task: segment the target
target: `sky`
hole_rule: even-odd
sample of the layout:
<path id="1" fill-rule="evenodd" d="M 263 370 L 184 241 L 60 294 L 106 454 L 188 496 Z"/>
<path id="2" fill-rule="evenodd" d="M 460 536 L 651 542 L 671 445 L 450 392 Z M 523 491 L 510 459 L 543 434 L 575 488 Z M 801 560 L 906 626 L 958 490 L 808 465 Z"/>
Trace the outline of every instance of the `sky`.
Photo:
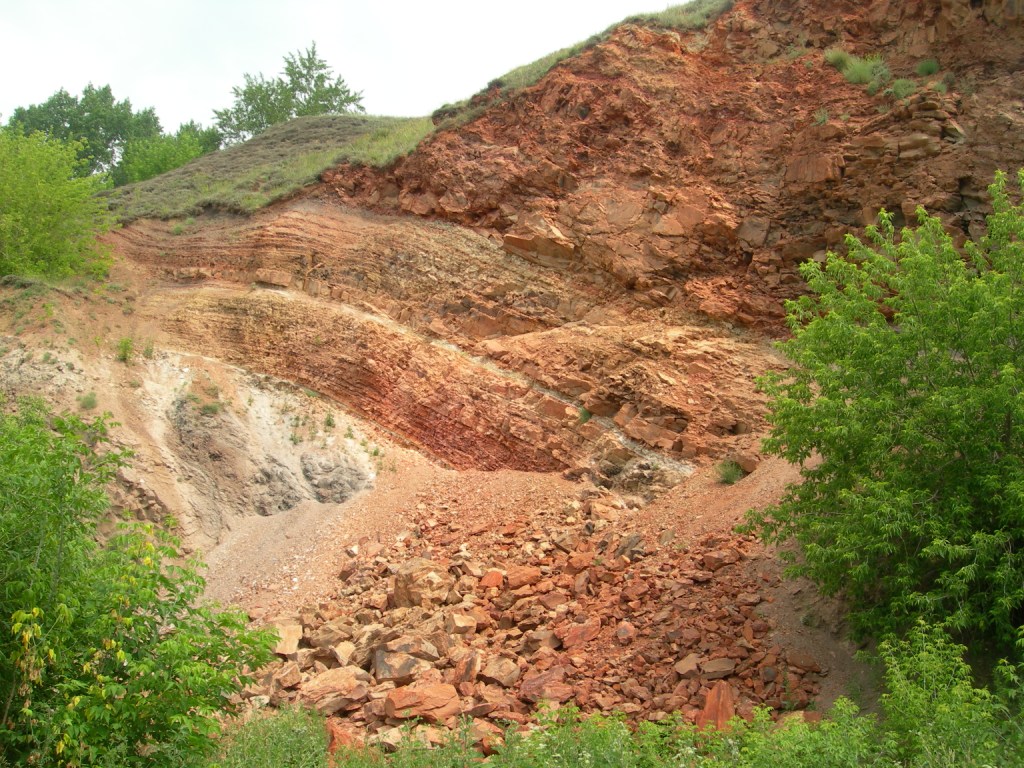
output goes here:
<path id="1" fill-rule="evenodd" d="M 231 87 L 242 85 L 245 73 L 274 77 L 282 72 L 284 55 L 317 45 L 317 52 L 352 89 L 363 93 L 363 105 L 371 115 L 424 116 L 443 104 L 467 98 L 509 70 L 585 39 L 632 14 L 661 10 L 678 3 L 661 0 L 514 0 L 500 4 L 481 0 L 390 1 L 386 0 L 162 0 L 34 0 L 30 2 L 0 1 L 0 118 L 5 123 L 15 108 L 43 102 L 61 88 L 79 96 L 86 84 L 110 85 L 116 100 L 129 99 L 135 111 L 153 106 L 165 130 L 172 132 L 185 121 L 213 124 L 213 110 L 232 105 Z"/>

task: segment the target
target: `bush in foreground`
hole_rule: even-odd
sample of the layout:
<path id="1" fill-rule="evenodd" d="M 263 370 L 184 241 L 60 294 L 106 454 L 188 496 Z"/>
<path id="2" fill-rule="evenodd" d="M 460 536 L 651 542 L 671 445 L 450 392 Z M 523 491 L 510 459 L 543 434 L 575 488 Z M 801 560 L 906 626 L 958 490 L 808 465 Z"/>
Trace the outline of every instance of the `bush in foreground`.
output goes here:
<path id="1" fill-rule="evenodd" d="M 797 540 L 803 558 L 790 570 L 813 578 L 827 594 L 845 593 L 855 629 L 875 636 L 907 628 L 920 616 L 1009 651 L 1024 620 L 1024 382 L 1024 289 L 1024 210 L 1010 200 L 1002 174 L 991 188 L 994 209 L 986 237 L 959 250 L 939 220 L 918 210 L 920 225 L 897 236 L 887 213 L 868 232 L 869 244 L 848 236 L 848 259 L 830 253 L 824 266 L 811 261 L 800 268 L 812 293 L 787 305 L 793 337 L 780 346 L 793 365 L 787 373 L 767 376 L 761 383 L 771 397 L 766 451 L 802 465 L 802 483 L 789 489 L 781 503 L 749 518 L 768 541 Z"/>
<path id="2" fill-rule="evenodd" d="M 84 421 L 73 415 L 54 415 L 38 402 L 26 401 L 14 413 L 0 413 L 0 665 L 0 750 L 12 765 L 59 766 L 178 766 L 209 750 L 223 714 L 232 712 L 227 694 L 236 690 L 246 668 L 255 668 L 269 659 L 267 636 L 245 629 L 245 616 L 197 606 L 204 584 L 191 565 L 183 565 L 172 540 L 146 529 L 130 529 L 100 546 L 95 541 L 95 525 L 108 506 L 102 489 L 126 456 L 109 448 L 105 420 Z"/>
<path id="3" fill-rule="evenodd" d="M 50 138 L 40 132 L 26 136 L 13 129 L 0 129 L 0 275 L 62 278 L 82 273 L 105 274 L 109 259 L 95 237 L 110 227 L 111 219 L 104 203 L 95 194 L 104 184 L 97 176 L 81 177 L 77 174 L 80 164 L 77 155 L 77 144 Z"/>

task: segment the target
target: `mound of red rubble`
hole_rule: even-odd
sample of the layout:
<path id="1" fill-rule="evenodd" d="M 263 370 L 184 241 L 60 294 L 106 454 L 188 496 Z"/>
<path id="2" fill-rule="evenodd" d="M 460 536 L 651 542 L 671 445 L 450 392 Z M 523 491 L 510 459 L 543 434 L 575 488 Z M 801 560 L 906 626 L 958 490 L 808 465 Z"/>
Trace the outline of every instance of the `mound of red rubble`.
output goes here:
<path id="1" fill-rule="evenodd" d="M 758 705 L 790 709 L 806 708 L 827 671 L 805 652 L 790 651 L 772 642 L 772 624 L 758 612 L 777 579 L 773 565 L 753 539 L 715 533 L 684 546 L 667 530 L 657 537 L 629 530 L 617 508 L 594 499 L 531 519 L 454 531 L 424 514 L 415 528 L 402 534 L 393 549 L 369 540 L 349 549 L 350 559 L 340 573 L 337 597 L 314 608 L 272 619 L 282 639 L 275 649 L 280 659 L 264 671 L 261 682 L 244 693 L 257 704 L 299 702 L 337 719 L 331 728 L 390 744 L 402 737 L 402 726 L 414 720 L 429 740 L 468 717 L 478 740 L 500 733 L 502 724 L 527 722 L 538 706 L 572 704 L 584 711 L 624 712 L 632 719 L 662 720 L 676 710 L 697 721 L 717 684 L 713 705 L 744 715 Z M 720 718 L 718 711 L 704 714 L 703 720 Z"/>

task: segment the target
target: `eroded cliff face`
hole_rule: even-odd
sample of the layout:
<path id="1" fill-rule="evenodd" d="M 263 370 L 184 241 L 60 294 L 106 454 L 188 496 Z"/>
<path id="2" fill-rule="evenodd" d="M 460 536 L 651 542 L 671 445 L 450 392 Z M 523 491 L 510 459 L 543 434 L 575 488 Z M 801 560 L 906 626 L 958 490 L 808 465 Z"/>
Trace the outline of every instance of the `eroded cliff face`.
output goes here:
<path id="1" fill-rule="evenodd" d="M 440 132 L 386 173 L 343 165 L 323 174 L 323 182 L 248 219 L 207 216 L 193 234 L 177 235 L 161 222 L 138 222 L 112 236 L 118 250 L 139 266 L 197 290 L 164 324 L 177 343 L 300 383 L 332 397 L 451 467 L 591 473 L 607 484 L 632 465 L 735 457 L 753 467 L 765 407 L 755 376 L 781 364 L 763 339 L 784 333 L 784 301 L 803 290 L 797 265 L 823 255 L 888 207 L 901 224 L 919 204 L 942 215 L 957 235 L 978 234 L 987 205 L 985 188 L 997 169 L 1024 166 L 1024 76 L 1017 65 L 1024 53 L 1024 25 L 1009 2 L 890 3 L 741 2 L 705 31 L 683 34 L 628 25 L 553 70 L 535 86 L 495 102 L 468 125 Z M 823 51 L 832 46 L 884 57 L 894 77 L 911 76 L 921 59 L 937 57 L 941 68 L 906 99 L 870 95 L 823 61 Z"/>
<path id="2" fill-rule="evenodd" d="M 782 300 L 801 291 L 797 264 L 841 245 L 843 236 L 872 222 L 882 206 L 897 214 L 897 224 L 911 219 L 918 204 L 943 215 L 958 232 L 976 234 L 983 219 L 987 187 L 997 169 L 1015 169 L 1024 164 L 1021 58 L 1024 54 L 1024 21 L 1011 2 L 822 3 L 799 0 L 790 2 L 741 2 L 705 32 L 681 34 L 626 25 L 604 41 L 554 69 L 538 85 L 500 101 L 462 129 L 443 131 L 386 175 L 342 166 L 324 176 L 325 185 L 343 200 L 452 221 L 495 234 L 508 251 L 552 269 L 598 273 L 616 280 L 640 305 L 682 305 L 711 317 L 774 332 L 781 328 Z M 918 81 L 918 92 L 904 100 L 870 96 L 823 61 L 822 52 L 834 45 L 859 55 L 883 55 L 894 77 L 912 77 L 920 60 L 936 57 L 942 70 Z"/>
<path id="3" fill-rule="evenodd" d="M 635 465 L 654 462 L 681 478 L 700 457 L 754 452 L 756 431 L 763 425 L 763 398 L 753 390 L 753 377 L 780 363 L 764 342 L 712 325 L 680 308 L 646 308 L 605 277 L 548 269 L 522 259 L 472 231 L 414 218 L 372 214 L 313 200 L 297 200 L 249 220 L 225 220 L 189 236 L 167 237 L 165 223 L 138 223 L 118 234 L 119 247 L 138 264 L 189 286 L 188 298 L 161 322 L 178 345 L 293 381 L 337 400 L 412 445 L 454 467 L 595 473 L 607 484 L 620 483 Z"/>

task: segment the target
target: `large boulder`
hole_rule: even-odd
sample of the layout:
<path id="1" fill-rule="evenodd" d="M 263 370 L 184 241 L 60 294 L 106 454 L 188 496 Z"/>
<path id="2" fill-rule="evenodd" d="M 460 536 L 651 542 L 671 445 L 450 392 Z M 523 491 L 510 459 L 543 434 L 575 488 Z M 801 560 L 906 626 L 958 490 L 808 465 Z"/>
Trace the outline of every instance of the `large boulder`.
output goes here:
<path id="1" fill-rule="evenodd" d="M 395 575 L 395 587 L 390 597 L 392 605 L 397 608 L 410 607 L 429 607 L 444 604 L 455 585 L 455 580 L 443 564 L 422 558 L 415 558 L 399 567 Z"/>
<path id="2" fill-rule="evenodd" d="M 370 675 L 360 667 L 346 666 L 327 670 L 303 685 L 300 694 L 300 699 L 314 707 L 323 714 L 328 715 L 343 711 L 358 709 L 368 697 L 371 680 Z"/>

